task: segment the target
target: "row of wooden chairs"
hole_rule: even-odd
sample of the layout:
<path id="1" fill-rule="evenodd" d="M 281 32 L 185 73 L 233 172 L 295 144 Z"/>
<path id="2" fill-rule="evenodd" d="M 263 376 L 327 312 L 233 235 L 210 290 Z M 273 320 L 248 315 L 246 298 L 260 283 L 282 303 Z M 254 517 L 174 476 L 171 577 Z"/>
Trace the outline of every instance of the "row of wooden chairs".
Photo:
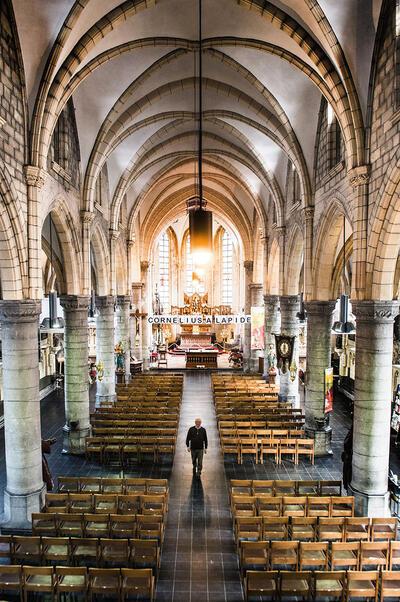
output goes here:
<path id="1" fill-rule="evenodd" d="M 76 493 L 80 492 L 101 493 L 140 494 L 161 494 L 168 495 L 169 488 L 167 479 L 139 478 L 118 478 L 98 477 L 60 476 L 58 479 L 58 491 Z"/>
<path id="2" fill-rule="evenodd" d="M 381 541 L 377 542 L 331 542 L 277 541 L 248 542 L 244 541 L 240 547 L 240 567 L 243 575 L 248 569 L 273 570 L 283 566 L 292 570 L 314 570 L 318 569 L 331 570 L 363 570 L 373 568 L 377 570 L 392 570 L 395 565 L 399 569 L 400 557 L 400 542 Z"/>
<path id="3" fill-rule="evenodd" d="M 254 437 L 228 438 L 225 437 L 221 439 L 221 444 L 223 456 L 232 455 L 236 458 L 238 464 L 242 464 L 244 456 L 249 456 L 258 464 L 259 462 L 263 463 L 265 458 L 273 458 L 276 464 L 282 464 L 282 460 L 286 457 L 290 457 L 297 466 L 300 459 L 306 457 L 314 464 L 315 452 L 314 443 L 314 439 L 298 438 L 293 437 L 281 439 L 273 437 L 259 439 L 255 435 Z"/>
<path id="4" fill-rule="evenodd" d="M 158 540 L 127 538 L 83 538 L 32 536 L 0 535 L 0 557 L 9 561 L 13 564 L 35 564 L 40 565 L 55 564 L 65 564 L 69 566 L 79 566 L 83 564 L 90 566 L 100 566 L 117 565 L 123 567 L 152 568 L 155 575 L 159 567 L 160 561 L 160 546 Z"/>
<path id="5" fill-rule="evenodd" d="M 382 601 L 392 598 L 399 599 L 400 593 L 400 583 L 397 571 L 364 571 L 248 571 L 245 580 L 245 600 L 249 601 L 253 599 L 279 601 L 292 598 L 296 596 L 304 601 L 314 600 L 318 602 L 327 599 L 345 602 L 355 599 Z"/>
<path id="6" fill-rule="evenodd" d="M 259 541 L 263 540 L 276 541 L 301 540 L 306 541 L 326 541 L 345 542 L 364 541 L 368 542 L 396 540 L 397 534 L 397 519 L 390 518 L 344 517 L 331 518 L 327 517 L 271 517 L 267 516 L 248 517 L 236 517 L 234 523 L 234 534 L 237 544 L 244 540 Z"/>
<path id="7" fill-rule="evenodd" d="M 291 496 L 272 496 L 265 494 L 250 495 L 234 494 L 231 497 L 231 508 L 233 517 L 246 516 L 293 517 L 354 517 L 354 496 L 319 496 L 305 495 L 301 496 L 297 495 Z"/>
<path id="8" fill-rule="evenodd" d="M 167 504 L 168 502 L 166 494 L 139 494 L 93 493 L 74 493 L 63 492 L 59 493 L 46 493 L 44 511 L 50 512 L 67 513 L 83 513 L 81 512 L 100 514 L 165 514 L 167 510 Z"/>
<path id="9" fill-rule="evenodd" d="M 176 428 L 178 425 L 178 419 L 171 420 L 167 418 L 160 420 L 143 419 L 135 414 L 130 415 L 127 417 L 125 413 L 120 417 L 115 417 L 115 413 L 109 413 L 105 414 L 101 414 L 95 414 L 91 416 L 91 424 L 107 427 L 108 426 L 119 426 L 124 427 L 133 425 L 137 428 L 149 429 L 154 428 L 158 429 L 171 428 Z"/>
<path id="10" fill-rule="evenodd" d="M 134 461 L 138 463 L 142 462 L 145 456 L 150 456 L 154 463 L 161 460 L 165 457 L 173 458 L 175 451 L 176 440 L 175 437 L 155 437 L 151 438 L 124 436 L 118 435 L 105 437 L 100 435 L 93 437 L 87 437 L 85 441 L 85 455 L 88 460 L 95 458 L 102 464 L 109 464 L 114 462 L 121 466 L 128 466 L 130 462 Z"/>
<path id="11" fill-rule="evenodd" d="M 21 601 L 27 602 L 32 593 L 40 597 L 48 595 L 52 601 L 61 600 L 63 595 L 81 594 L 86 601 L 92 601 L 97 594 L 101 595 L 107 599 L 116 599 L 121 602 L 125 601 L 131 596 L 136 596 L 140 595 L 150 601 L 154 601 L 154 577 L 151 569 L 144 569 L 116 568 L 112 569 L 77 567 L 42 567 L 11 565 L 0 565 L 0 591 L 6 593 L 12 592 L 19 596 Z"/>
<path id="12" fill-rule="evenodd" d="M 164 535 L 164 516 L 154 514 L 94 514 L 84 513 L 80 514 L 60 513 L 45 513 L 32 513 L 32 533 L 37 536 L 90 538 L 94 537 L 117 538 L 157 539 L 161 545 Z"/>
<path id="13" fill-rule="evenodd" d="M 172 437 L 176 439 L 177 431 L 177 427 L 155 428 L 144 428 L 135 426 L 134 424 L 121 426 L 122 425 L 114 425 L 104 426 L 100 424 L 92 426 L 92 432 L 93 436 L 106 437 L 123 436 L 138 437 L 145 442 L 148 437 L 155 438 L 168 438 Z"/>
<path id="14" fill-rule="evenodd" d="M 304 495 L 325 496 L 329 495 L 342 496 L 342 482 L 338 480 L 276 480 L 244 479 L 231 479 L 229 485 L 229 491 L 230 495 L 251 495 L 264 494 L 272 496 L 277 495 Z"/>
<path id="15" fill-rule="evenodd" d="M 218 425 L 219 431 L 223 428 L 230 428 L 232 429 L 245 427 L 252 428 L 266 428 L 266 421 L 257 419 L 255 420 L 245 420 L 244 418 L 237 420 L 225 420 L 219 421 Z M 296 420 L 304 419 L 304 415 L 300 412 L 301 413 L 293 413 L 289 411 L 280 411 L 271 412 L 270 417 L 271 421 L 279 420 L 282 416 L 292 417 Z"/>

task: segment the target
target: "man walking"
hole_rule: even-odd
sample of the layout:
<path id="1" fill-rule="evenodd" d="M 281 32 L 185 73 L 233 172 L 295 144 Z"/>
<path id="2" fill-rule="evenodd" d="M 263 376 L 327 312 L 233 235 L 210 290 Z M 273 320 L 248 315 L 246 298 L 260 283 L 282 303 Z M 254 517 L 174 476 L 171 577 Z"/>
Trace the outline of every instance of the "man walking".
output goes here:
<path id="1" fill-rule="evenodd" d="M 206 453 L 208 445 L 207 434 L 205 428 L 201 426 L 202 422 L 200 418 L 195 418 L 195 426 L 190 427 L 187 434 L 186 441 L 187 450 L 191 452 L 193 468 L 193 475 L 201 476 L 203 460 L 203 453 Z"/>

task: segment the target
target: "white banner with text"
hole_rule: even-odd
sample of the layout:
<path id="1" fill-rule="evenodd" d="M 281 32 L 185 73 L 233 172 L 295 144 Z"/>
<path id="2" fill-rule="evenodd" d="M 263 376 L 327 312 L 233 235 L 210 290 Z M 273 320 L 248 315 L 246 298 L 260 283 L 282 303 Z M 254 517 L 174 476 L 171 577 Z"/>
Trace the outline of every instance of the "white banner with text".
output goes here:
<path id="1" fill-rule="evenodd" d="M 220 325 L 243 324 L 247 324 L 251 323 L 251 315 L 240 314 L 228 315 L 161 315 L 153 314 L 147 316 L 147 322 L 150 324 L 163 324 L 186 325 L 211 325 L 216 324 Z"/>

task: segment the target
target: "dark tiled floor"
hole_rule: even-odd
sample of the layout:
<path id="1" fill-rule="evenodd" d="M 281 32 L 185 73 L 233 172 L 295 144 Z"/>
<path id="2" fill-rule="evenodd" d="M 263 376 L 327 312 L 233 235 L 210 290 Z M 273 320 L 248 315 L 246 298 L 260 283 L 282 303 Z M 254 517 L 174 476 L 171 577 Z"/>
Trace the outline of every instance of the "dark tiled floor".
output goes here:
<path id="1" fill-rule="evenodd" d="M 288 460 L 280 467 L 276 467 L 270 460 L 264 465 L 255 465 L 249 460 L 241 466 L 229 461 L 223 463 L 220 449 L 212 397 L 210 376 L 205 373 L 186 372 L 176 453 L 173 465 L 166 463 L 158 467 L 150 463 L 139 466 L 125 475 L 170 478 L 170 502 L 156 600 L 174 602 L 234 602 L 243 600 L 228 503 L 227 482 L 228 478 L 285 478 L 310 479 L 341 478 L 342 467 L 340 457 L 343 441 L 351 422 L 346 402 L 336 401 L 331 423 L 333 428 L 333 456 L 317 460 L 313 468 L 307 460 L 296 467 Z M 105 469 L 82 458 L 62 455 L 63 393 L 53 393 L 41 403 L 43 436 L 58 438 L 48 461 L 53 475 L 83 475 L 124 476 L 118 469 Z M 196 416 L 201 416 L 209 437 L 209 451 L 205 458 L 201 481 L 193 479 L 190 457 L 186 450 L 185 441 L 186 432 Z M 4 432 L 0 431 L 0 505 L 5 484 Z M 391 466 L 395 472 L 400 472 L 399 452 L 392 445 Z"/>

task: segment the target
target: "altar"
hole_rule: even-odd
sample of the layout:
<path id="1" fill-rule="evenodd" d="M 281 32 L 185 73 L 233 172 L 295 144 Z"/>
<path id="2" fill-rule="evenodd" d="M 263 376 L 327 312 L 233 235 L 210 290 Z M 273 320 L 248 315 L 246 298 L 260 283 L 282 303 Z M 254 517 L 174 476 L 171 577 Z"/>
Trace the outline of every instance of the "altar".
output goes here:
<path id="1" fill-rule="evenodd" d="M 199 348 L 208 347 L 211 343 L 211 333 L 205 333 L 201 332 L 197 333 L 193 332 L 181 332 L 181 344 L 180 346 L 184 349 Z"/>
<path id="2" fill-rule="evenodd" d="M 186 368 L 191 369 L 218 369 L 218 351 L 210 350 L 191 350 L 186 351 Z"/>

